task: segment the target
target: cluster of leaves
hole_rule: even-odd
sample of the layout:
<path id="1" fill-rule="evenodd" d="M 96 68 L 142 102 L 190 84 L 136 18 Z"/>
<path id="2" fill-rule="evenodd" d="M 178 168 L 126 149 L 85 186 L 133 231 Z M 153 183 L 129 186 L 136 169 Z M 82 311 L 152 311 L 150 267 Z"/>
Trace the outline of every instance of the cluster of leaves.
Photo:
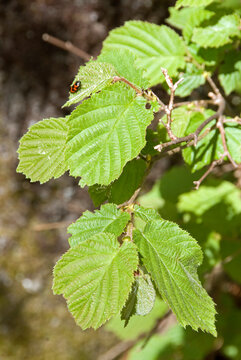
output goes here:
<path id="1" fill-rule="evenodd" d="M 24 173 L 32 181 L 43 183 L 52 178 L 57 178 L 68 170 L 71 176 L 80 177 L 80 186 L 89 186 L 89 192 L 96 206 L 109 202 L 93 213 L 86 211 L 68 230 L 71 235 L 69 239 L 70 248 L 58 262 L 54 269 L 54 282 L 53 289 L 56 294 L 63 294 L 76 321 L 83 329 L 90 327 L 97 328 L 119 312 L 126 325 L 133 314 L 146 315 L 152 310 L 157 291 L 173 311 L 182 326 L 190 325 L 194 330 L 201 329 L 216 336 L 214 304 L 198 279 L 197 268 L 202 262 L 202 251 L 196 240 L 186 231 L 181 229 L 177 224 L 164 219 L 153 209 L 148 209 L 131 203 L 121 206 L 117 206 L 129 200 L 142 183 L 157 155 L 154 145 L 169 141 L 164 118 L 155 131 L 147 129 L 154 118 L 154 114 L 163 109 L 162 103 L 149 88 L 165 81 L 161 68 L 167 69 L 170 76 L 177 80 L 181 75 L 184 79 L 175 93 L 180 96 L 187 96 L 206 82 L 207 77 L 218 71 L 220 81 L 226 94 L 234 90 L 240 91 L 241 59 L 237 52 L 240 41 L 240 10 L 235 3 L 227 8 L 227 2 L 208 0 L 197 1 L 189 0 L 178 0 L 175 8 L 171 8 L 168 23 L 182 31 L 182 36 L 166 25 L 160 26 L 140 21 L 128 21 L 125 25 L 110 32 L 97 59 L 89 61 L 85 66 L 81 66 L 73 82 L 80 81 L 81 85 L 78 91 L 70 96 L 65 107 L 81 102 L 67 118 L 45 119 L 32 126 L 20 141 L 18 171 Z M 199 141 L 196 147 L 190 146 L 183 150 L 183 158 L 193 171 L 197 171 L 220 157 L 224 150 L 222 137 L 213 120 L 208 126 L 208 134 Z M 175 137 L 182 137 L 195 131 L 214 111 L 192 105 L 181 106 L 173 110 L 172 129 Z M 226 140 L 229 153 L 237 163 L 241 162 L 240 144 L 241 130 L 239 125 L 231 120 L 225 123 Z M 185 199 L 180 204 L 180 209 L 186 206 Z"/>

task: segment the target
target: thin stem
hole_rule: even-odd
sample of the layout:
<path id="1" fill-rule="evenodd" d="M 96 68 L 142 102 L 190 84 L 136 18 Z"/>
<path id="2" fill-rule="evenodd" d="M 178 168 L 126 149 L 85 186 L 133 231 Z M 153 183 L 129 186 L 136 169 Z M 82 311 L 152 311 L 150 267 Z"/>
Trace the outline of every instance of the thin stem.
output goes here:
<path id="1" fill-rule="evenodd" d="M 142 95 L 143 95 L 143 91 L 141 90 L 132 83 L 123 77 L 115 76 L 113 78 L 113 82 L 121 81 L 125 83 L 135 90 L 137 94 Z"/>
<path id="2" fill-rule="evenodd" d="M 42 36 L 42 38 L 44 41 L 49 43 L 64 50 L 76 55 L 86 61 L 88 61 L 91 59 L 91 55 L 90 55 L 86 52 L 78 48 L 68 41 L 65 42 L 53 36 L 46 33 L 45 32 Z"/>
<path id="3" fill-rule="evenodd" d="M 167 118 L 167 122 L 166 123 L 162 122 L 166 129 L 169 137 L 170 137 L 171 140 L 175 140 L 177 138 L 173 133 L 171 129 L 172 115 L 173 105 L 175 92 L 179 84 L 183 79 L 184 78 L 179 79 L 174 85 L 171 78 L 168 74 L 168 73 L 167 69 L 163 68 L 161 68 L 161 70 L 165 78 L 167 84 L 170 89 L 170 94 L 169 103 L 168 105 L 164 105 L 164 110 L 166 114 Z"/>
<path id="4" fill-rule="evenodd" d="M 180 102 L 173 104 L 173 108 L 177 108 L 178 107 L 192 104 L 196 106 L 197 107 L 203 107 L 209 104 L 214 104 L 214 101 L 212 100 L 195 100 L 193 101 L 188 101 Z"/>
<path id="5" fill-rule="evenodd" d="M 225 134 L 225 130 L 223 124 L 223 116 L 220 116 L 218 121 L 217 124 L 217 128 L 218 128 L 220 133 L 223 146 L 224 150 L 224 158 L 226 155 L 233 166 L 235 168 L 239 167 L 238 166 L 232 158 L 232 157 L 227 147 L 226 139 Z"/>

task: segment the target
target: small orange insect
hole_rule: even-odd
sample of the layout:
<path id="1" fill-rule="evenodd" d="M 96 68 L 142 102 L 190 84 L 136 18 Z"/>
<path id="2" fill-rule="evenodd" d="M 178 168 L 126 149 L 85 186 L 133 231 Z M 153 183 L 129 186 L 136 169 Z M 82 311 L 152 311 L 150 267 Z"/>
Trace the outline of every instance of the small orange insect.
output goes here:
<path id="1" fill-rule="evenodd" d="M 81 83 L 80 81 L 76 81 L 71 87 L 70 85 L 70 91 L 73 95 L 75 93 L 80 89 Z"/>

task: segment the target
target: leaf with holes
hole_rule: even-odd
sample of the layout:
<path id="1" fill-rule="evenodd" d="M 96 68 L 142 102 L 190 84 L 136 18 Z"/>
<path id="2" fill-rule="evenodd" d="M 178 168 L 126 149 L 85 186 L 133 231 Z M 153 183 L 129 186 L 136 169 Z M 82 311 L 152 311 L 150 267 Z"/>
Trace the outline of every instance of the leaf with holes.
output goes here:
<path id="1" fill-rule="evenodd" d="M 112 30 L 107 38 L 104 42 L 103 51 L 109 51 L 117 49 L 127 49 L 133 52 L 137 56 L 136 65 L 146 70 L 146 77 L 150 80 L 150 85 L 154 85 L 164 81 L 164 78 L 161 69 L 161 67 L 167 68 L 170 76 L 176 76 L 178 72 L 178 69 L 185 69 L 185 45 L 182 39 L 175 31 L 164 25 L 161 26 L 141 21 L 127 21 L 123 27 Z"/>
<path id="2" fill-rule="evenodd" d="M 201 249 L 195 240 L 185 231 L 179 228 L 177 224 L 164 220 L 155 220 L 147 223 L 143 233 L 139 230 L 134 230 L 134 241 L 137 245 L 143 259 L 143 263 L 153 279 L 163 299 L 167 302 L 182 326 L 190 325 L 195 331 L 199 328 L 216 336 L 215 321 L 215 310 L 213 301 L 208 295 L 198 279 L 197 268 L 202 263 L 202 253 Z"/>
<path id="3" fill-rule="evenodd" d="M 63 294 L 67 301 L 68 307 L 75 319 L 78 325 L 83 329 L 91 327 L 96 329 L 121 310 L 125 303 L 128 297 L 134 277 L 134 272 L 137 268 L 138 262 L 138 256 L 136 247 L 133 243 L 125 241 L 121 247 L 114 234 L 100 233 L 88 240 L 83 242 L 79 245 L 69 249 L 57 263 L 54 269 L 54 278 L 53 289 L 55 294 Z"/>
<path id="4" fill-rule="evenodd" d="M 16 171 L 22 173 L 33 182 L 38 181 L 42 183 L 46 182 L 52 178 L 59 178 L 68 168 L 68 167 L 65 161 L 65 150 L 68 127 L 65 118 L 49 118 L 41 121 L 31 126 L 26 134 L 21 139 L 18 151 L 19 155 L 19 164 Z"/>
<path id="5" fill-rule="evenodd" d="M 95 61 L 89 61 L 85 66 L 81 66 L 73 82 L 73 85 L 77 81 L 81 81 L 79 90 L 73 94 L 70 93 L 69 99 L 64 106 L 69 106 L 78 102 L 94 93 L 99 91 L 108 86 L 112 82 L 113 78 L 116 74 L 115 68 L 110 64 L 106 63 L 102 63 Z"/>
<path id="6" fill-rule="evenodd" d="M 119 210 L 116 205 L 112 204 L 106 204 L 101 206 L 100 210 L 97 210 L 93 213 L 89 211 L 85 211 L 81 217 L 74 223 L 68 227 L 68 232 L 72 235 L 69 239 L 70 246 L 75 246 L 88 239 L 94 235 L 103 232 L 107 232 L 113 234 L 117 237 L 123 232 L 125 227 L 130 219 L 129 213 Z"/>
<path id="7" fill-rule="evenodd" d="M 76 176 L 81 176 L 88 185 L 98 184 L 107 185 L 120 176 L 124 166 L 128 161 L 136 157 L 145 145 L 145 140 L 146 128 L 153 119 L 153 112 L 145 107 L 146 101 L 143 97 L 137 96 L 134 90 L 121 83 L 117 83 L 102 91 L 101 93 L 93 95 L 90 99 L 86 100 L 73 111 L 68 121 L 69 129 L 66 156 L 67 162 L 69 166 L 71 175 Z"/>

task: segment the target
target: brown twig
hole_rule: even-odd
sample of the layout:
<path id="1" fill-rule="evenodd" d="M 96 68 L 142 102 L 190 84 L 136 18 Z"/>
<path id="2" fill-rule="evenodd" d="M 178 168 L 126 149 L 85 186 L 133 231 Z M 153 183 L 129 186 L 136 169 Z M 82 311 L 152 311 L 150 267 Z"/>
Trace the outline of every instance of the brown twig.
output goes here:
<path id="1" fill-rule="evenodd" d="M 97 359 L 100 360 L 113 360 L 115 359 L 126 352 L 130 349 L 141 340 L 145 338 L 147 336 L 149 341 L 149 338 L 155 333 L 161 334 L 165 331 L 172 325 L 176 322 L 176 318 L 175 317 L 170 310 L 166 313 L 163 318 L 159 319 L 156 325 L 154 327 L 155 331 L 153 334 L 153 330 L 152 328 L 151 332 L 146 332 L 141 334 L 134 340 L 121 342 L 113 347 L 104 354 L 103 354 Z"/>
<path id="2" fill-rule="evenodd" d="M 161 70 L 165 78 L 167 84 L 170 89 L 170 96 L 169 103 L 168 105 L 164 105 L 164 110 L 166 114 L 167 118 L 167 122 L 165 123 L 161 121 L 165 127 L 169 136 L 171 140 L 174 140 L 178 138 L 173 134 L 173 133 L 171 129 L 172 116 L 173 105 L 175 92 L 177 88 L 177 87 L 183 79 L 184 78 L 179 79 L 174 85 L 171 78 L 168 74 L 168 73 L 167 69 L 163 68 L 161 68 Z"/>
<path id="3" fill-rule="evenodd" d="M 143 91 L 141 90 L 129 81 L 123 77 L 115 76 L 113 78 L 113 82 L 121 81 L 125 83 L 135 90 L 137 94 L 142 95 L 143 95 Z"/>
<path id="4" fill-rule="evenodd" d="M 197 107 L 204 107 L 209 104 L 213 104 L 214 103 L 213 100 L 206 99 L 208 100 L 198 100 L 188 101 L 180 102 L 173 104 L 173 108 L 176 108 L 181 106 L 192 105 L 192 104 Z"/>
<path id="5" fill-rule="evenodd" d="M 91 55 L 90 55 L 86 52 L 85 51 L 78 48 L 68 41 L 65 42 L 53 36 L 46 33 L 45 32 L 42 36 L 42 38 L 44 41 L 49 43 L 64 50 L 76 55 L 86 61 L 88 61 L 91 59 Z"/>
<path id="6" fill-rule="evenodd" d="M 41 231 L 52 230 L 62 228 L 68 227 L 72 222 L 70 221 L 63 221 L 61 222 L 43 223 L 33 225 L 32 230 L 35 231 Z"/>
<path id="7" fill-rule="evenodd" d="M 221 136 L 222 144 L 224 149 L 224 153 L 223 154 L 225 158 L 227 156 L 229 160 L 233 166 L 235 168 L 239 167 L 238 166 L 232 158 L 232 157 L 227 147 L 226 139 L 225 134 L 225 130 L 223 124 L 223 116 L 220 116 L 217 123 L 217 127 L 219 130 Z"/>
<path id="8" fill-rule="evenodd" d="M 198 190 L 200 186 L 203 181 L 212 171 L 216 166 L 221 164 L 222 163 L 225 156 L 223 155 L 219 158 L 221 159 L 215 160 L 213 161 L 208 169 L 202 176 L 198 181 L 194 181 L 195 189 Z"/>
<path id="9" fill-rule="evenodd" d="M 208 118 L 198 127 L 196 131 L 186 136 L 174 139 L 174 140 L 164 143 L 155 146 L 155 149 L 161 152 L 164 148 L 168 148 L 174 145 L 184 142 L 189 142 L 192 140 L 194 140 L 194 145 L 197 143 L 198 139 L 198 137 L 201 132 L 205 127 L 207 125 L 213 120 L 218 118 L 222 113 L 225 105 L 222 103 L 219 108 L 217 112 L 212 115 Z"/>

